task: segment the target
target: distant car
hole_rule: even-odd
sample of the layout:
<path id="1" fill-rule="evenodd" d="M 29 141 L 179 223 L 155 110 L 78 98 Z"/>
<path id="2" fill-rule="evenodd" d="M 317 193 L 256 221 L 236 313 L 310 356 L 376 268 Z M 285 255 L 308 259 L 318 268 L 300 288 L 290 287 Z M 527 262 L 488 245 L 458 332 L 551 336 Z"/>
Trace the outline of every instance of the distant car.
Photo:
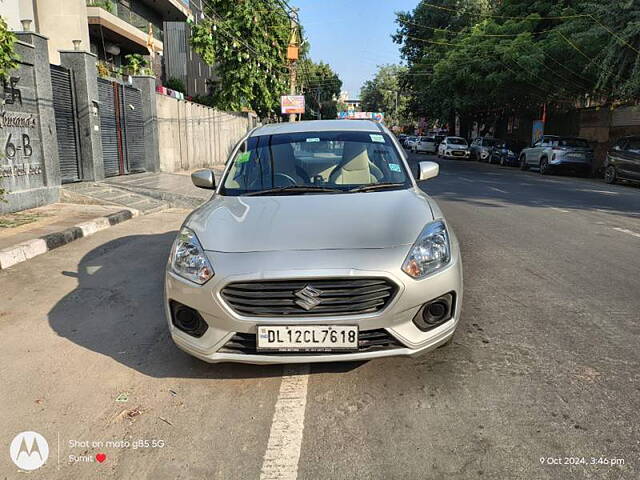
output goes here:
<path id="1" fill-rule="evenodd" d="M 640 137 L 623 137 L 617 141 L 607 154 L 605 162 L 605 182 L 612 184 L 619 180 L 625 180 L 640 181 Z"/>
<path id="2" fill-rule="evenodd" d="M 495 144 L 501 140 L 493 138 L 485 137 L 478 137 L 474 139 L 470 146 L 470 155 L 472 159 L 479 161 L 486 161 L 492 164 L 491 157 L 491 151 Z"/>
<path id="3" fill-rule="evenodd" d="M 506 141 L 498 140 L 491 150 L 489 158 L 489 163 L 496 163 L 502 166 L 518 166 L 519 156 L 521 149 L 517 147 L 515 143 Z"/>
<path id="4" fill-rule="evenodd" d="M 586 139 L 573 137 L 563 137 L 559 136 L 545 135 L 531 147 L 522 150 L 519 159 L 520 166 L 522 170 L 527 170 L 531 168 L 537 168 L 544 175 L 562 170 L 567 171 L 577 172 L 585 175 L 591 172 L 593 160 L 593 150 Z"/>
<path id="5" fill-rule="evenodd" d="M 397 138 L 398 138 L 398 141 L 402 146 L 405 140 L 406 140 L 407 136 L 406 134 L 399 134 Z"/>
<path id="6" fill-rule="evenodd" d="M 464 138 L 451 136 L 447 136 L 438 147 L 438 156 L 445 158 L 457 158 L 470 159 L 470 154 L 469 147 L 467 142 Z"/>
<path id="7" fill-rule="evenodd" d="M 408 136 L 403 146 L 407 149 L 412 149 L 415 144 L 416 140 L 417 142 L 418 137 L 414 136 Z"/>
<path id="8" fill-rule="evenodd" d="M 435 137 L 419 137 L 415 143 L 412 150 L 416 153 L 420 153 L 422 152 L 436 154 L 437 152 L 437 143 Z"/>

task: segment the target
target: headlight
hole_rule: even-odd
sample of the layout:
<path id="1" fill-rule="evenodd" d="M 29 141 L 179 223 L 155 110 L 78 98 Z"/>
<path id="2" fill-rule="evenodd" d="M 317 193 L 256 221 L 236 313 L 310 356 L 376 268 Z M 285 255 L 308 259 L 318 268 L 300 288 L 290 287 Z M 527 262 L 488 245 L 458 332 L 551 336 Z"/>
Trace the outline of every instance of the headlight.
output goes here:
<path id="1" fill-rule="evenodd" d="M 415 279 L 421 279 L 443 268 L 449 263 L 451 258 L 449 237 L 445 225 L 443 221 L 438 220 L 431 223 L 427 224 L 412 247 L 402 266 L 402 270 L 408 275 Z"/>
<path id="2" fill-rule="evenodd" d="M 188 228 L 183 227 L 174 242 L 171 254 L 170 262 L 171 268 L 176 274 L 184 278 L 200 285 L 206 283 L 210 278 L 214 276 L 214 271 L 197 237 L 193 231 Z"/>

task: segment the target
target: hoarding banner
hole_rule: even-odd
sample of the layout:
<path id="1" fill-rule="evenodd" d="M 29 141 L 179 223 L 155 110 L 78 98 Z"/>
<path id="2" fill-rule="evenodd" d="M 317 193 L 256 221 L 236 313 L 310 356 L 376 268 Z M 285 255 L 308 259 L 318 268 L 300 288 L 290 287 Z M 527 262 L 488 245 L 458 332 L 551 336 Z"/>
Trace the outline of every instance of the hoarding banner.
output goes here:
<path id="1" fill-rule="evenodd" d="M 283 115 L 292 114 L 304 114 L 305 110 L 305 96 L 289 95 L 287 96 L 281 96 L 281 112 Z"/>

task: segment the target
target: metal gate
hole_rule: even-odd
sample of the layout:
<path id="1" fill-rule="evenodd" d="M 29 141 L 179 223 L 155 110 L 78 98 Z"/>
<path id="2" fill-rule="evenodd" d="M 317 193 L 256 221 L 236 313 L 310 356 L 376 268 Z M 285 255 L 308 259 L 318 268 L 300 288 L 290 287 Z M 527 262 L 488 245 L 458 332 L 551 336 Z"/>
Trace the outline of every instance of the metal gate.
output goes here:
<path id="1" fill-rule="evenodd" d="M 113 176 L 144 171 L 144 133 L 143 108 L 140 90 L 128 85 L 124 85 L 118 82 L 98 78 L 98 89 L 99 99 L 101 103 L 100 116 L 102 145 L 105 176 Z"/>
<path id="2" fill-rule="evenodd" d="M 50 69 L 53 93 L 53 103 L 57 136 L 61 182 L 66 183 L 79 181 L 82 177 L 79 149 L 78 132 L 76 112 L 76 106 L 72 81 L 72 73 L 66 68 L 55 65 L 50 65 Z"/>
<path id="3" fill-rule="evenodd" d="M 125 84 L 122 97 L 124 113 L 124 122 L 126 151 L 130 172 L 140 172 L 144 171 L 145 150 L 144 145 L 144 122 L 142 96 L 140 90 Z"/>

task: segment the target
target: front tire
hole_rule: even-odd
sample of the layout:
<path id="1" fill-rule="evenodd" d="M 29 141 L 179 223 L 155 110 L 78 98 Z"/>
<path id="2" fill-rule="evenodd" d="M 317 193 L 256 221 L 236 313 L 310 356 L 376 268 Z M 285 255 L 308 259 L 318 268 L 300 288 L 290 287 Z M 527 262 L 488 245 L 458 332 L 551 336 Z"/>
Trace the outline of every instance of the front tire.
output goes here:
<path id="1" fill-rule="evenodd" d="M 540 161 L 540 174 L 543 175 L 548 175 L 550 172 L 550 168 L 549 166 L 547 157 L 543 157 Z"/>
<path id="2" fill-rule="evenodd" d="M 609 165 L 605 170 L 605 172 L 604 179 L 607 184 L 612 184 L 616 183 L 617 179 L 617 173 L 616 169 L 613 165 Z"/>

